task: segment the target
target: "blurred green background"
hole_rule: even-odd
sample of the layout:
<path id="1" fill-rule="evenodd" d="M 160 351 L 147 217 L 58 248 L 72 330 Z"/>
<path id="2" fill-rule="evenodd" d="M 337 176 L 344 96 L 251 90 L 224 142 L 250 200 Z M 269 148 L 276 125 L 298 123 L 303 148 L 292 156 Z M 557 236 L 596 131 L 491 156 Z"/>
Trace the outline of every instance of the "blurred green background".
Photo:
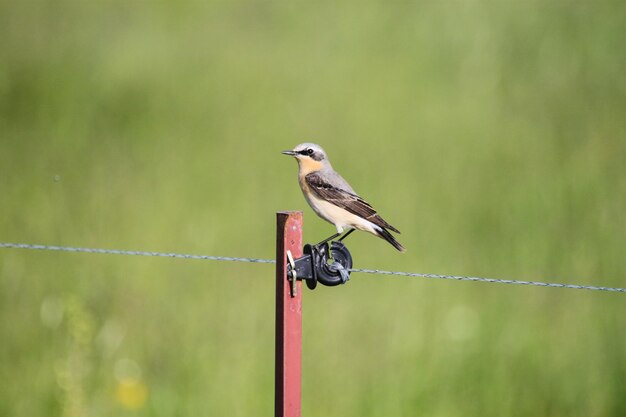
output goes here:
<path id="1" fill-rule="evenodd" d="M 308 208 L 296 184 L 296 163 L 278 152 L 310 140 L 325 146 L 337 170 L 396 227 L 408 252 L 402 256 L 384 241 L 359 233 L 348 240 L 357 267 L 626 287 L 626 7 L 622 1 L 555 1 L 334 2 L 14 1 L 0 1 L 0 241 L 270 258 L 275 254 L 275 211 L 297 209 L 305 212 L 305 241 L 316 242 L 334 231 Z M 0 416 L 260 416 L 273 414 L 274 273 L 271 265 L 42 252 L 0 249 Z M 354 274 L 348 285 L 304 293 L 303 416 L 626 416 L 626 298 L 619 294 Z"/>

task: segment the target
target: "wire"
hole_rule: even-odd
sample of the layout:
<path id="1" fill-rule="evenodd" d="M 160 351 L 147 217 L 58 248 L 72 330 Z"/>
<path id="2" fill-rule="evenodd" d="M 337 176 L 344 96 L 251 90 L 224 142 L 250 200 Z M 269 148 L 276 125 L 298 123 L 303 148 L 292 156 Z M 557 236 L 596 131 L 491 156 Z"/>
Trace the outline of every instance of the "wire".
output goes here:
<path id="1" fill-rule="evenodd" d="M 55 251 L 76 252 L 88 253 L 109 254 L 123 255 L 142 256 L 164 257 L 175 258 L 191 259 L 206 260 L 227 261 L 240 262 L 263 263 L 275 263 L 275 260 L 265 259 L 213 256 L 171 253 L 123 250 L 73 247 L 57 246 L 17 243 L 0 243 L 0 248 L 8 248 L 27 249 Z"/>
<path id="2" fill-rule="evenodd" d="M 157 252 L 91 248 L 56 246 L 19 243 L 0 243 L 0 248 L 7 248 L 41 250 L 72 252 L 142 256 L 162 257 L 207 260 L 241 262 L 274 264 L 276 260 L 254 258 L 214 256 Z M 441 279 L 478 282 L 522 285 L 543 287 L 577 289 L 584 290 L 605 291 L 626 293 L 626 288 L 596 286 L 556 283 L 502 279 L 462 276 L 404 272 L 394 271 L 388 271 L 372 269 L 361 269 L 351 268 L 350 272 L 373 274 Z"/>
<path id="3" fill-rule="evenodd" d="M 392 275 L 398 276 L 417 277 L 452 280 L 508 284 L 535 286 L 543 287 L 564 288 L 602 291 L 621 292 L 626 293 L 626 288 L 605 287 L 558 283 L 549 283 L 533 281 L 528 281 L 488 278 L 463 276 L 417 273 L 387 271 L 371 269 L 350 269 L 351 272 L 356 272 L 373 274 Z"/>

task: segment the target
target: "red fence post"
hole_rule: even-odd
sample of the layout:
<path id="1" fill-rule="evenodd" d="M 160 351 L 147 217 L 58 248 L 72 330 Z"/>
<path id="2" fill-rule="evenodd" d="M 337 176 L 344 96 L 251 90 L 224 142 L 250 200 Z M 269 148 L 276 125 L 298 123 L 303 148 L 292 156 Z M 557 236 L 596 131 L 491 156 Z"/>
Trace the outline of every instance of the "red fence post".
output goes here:
<path id="1" fill-rule="evenodd" d="M 302 256 L 302 212 L 277 212 L 276 296 L 276 322 L 275 345 L 275 417 L 301 417 L 301 352 L 302 330 L 302 290 L 301 281 L 296 282 L 296 294 L 292 298 L 290 283 L 287 276 L 287 251 L 290 250 L 294 259 Z"/>

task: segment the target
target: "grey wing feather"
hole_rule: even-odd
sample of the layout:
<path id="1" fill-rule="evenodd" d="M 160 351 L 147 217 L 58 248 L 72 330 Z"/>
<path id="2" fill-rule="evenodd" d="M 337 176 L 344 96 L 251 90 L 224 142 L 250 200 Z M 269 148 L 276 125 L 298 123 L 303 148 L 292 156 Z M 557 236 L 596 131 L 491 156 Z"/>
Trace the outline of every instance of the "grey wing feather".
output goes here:
<path id="1" fill-rule="evenodd" d="M 325 180 L 317 173 L 309 173 L 305 178 L 307 184 L 315 195 L 337 206 L 365 219 L 382 228 L 388 229 L 400 234 L 400 232 L 388 223 L 374 210 L 370 204 L 354 193 L 351 187 L 340 177 L 342 181 L 346 184 L 349 191 L 338 187 Z"/>

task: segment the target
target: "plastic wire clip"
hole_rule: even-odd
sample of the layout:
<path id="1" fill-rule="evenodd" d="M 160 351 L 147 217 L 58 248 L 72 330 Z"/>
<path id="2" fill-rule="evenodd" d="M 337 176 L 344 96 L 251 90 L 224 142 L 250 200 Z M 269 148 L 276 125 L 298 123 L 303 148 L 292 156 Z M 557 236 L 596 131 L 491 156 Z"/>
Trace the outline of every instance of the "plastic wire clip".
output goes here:
<path id="1" fill-rule="evenodd" d="M 286 252 L 289 264 L 288 272 L 287 273 L 288 279 L 290 283 L 290 294 L 293 299 L 297 294 L 297 285 L 296 287 L 297 274 L 296 265 L 292 254 L 290 250 Z"/>
<path id="2" fill-rule="evenodd" d="M 352 257 L 346 246 L 341 241 L 332 241 L 330 247 L 327 242 L 317 245 L 305 244 L 303 251 L 304 255 L 294 261 L 290 252 L 288 250 L 287 255 L 289 260 L 288 267 L 288 276 L 292 285 L 292 296 L 295 291 L 295 280 L 305 280 L 308 288 L 312 289 L 316 288 L 318 282 L 327 286 L 333 286 L 344 284 L 349 280 L 350 270 L 352 267 Z"/>

